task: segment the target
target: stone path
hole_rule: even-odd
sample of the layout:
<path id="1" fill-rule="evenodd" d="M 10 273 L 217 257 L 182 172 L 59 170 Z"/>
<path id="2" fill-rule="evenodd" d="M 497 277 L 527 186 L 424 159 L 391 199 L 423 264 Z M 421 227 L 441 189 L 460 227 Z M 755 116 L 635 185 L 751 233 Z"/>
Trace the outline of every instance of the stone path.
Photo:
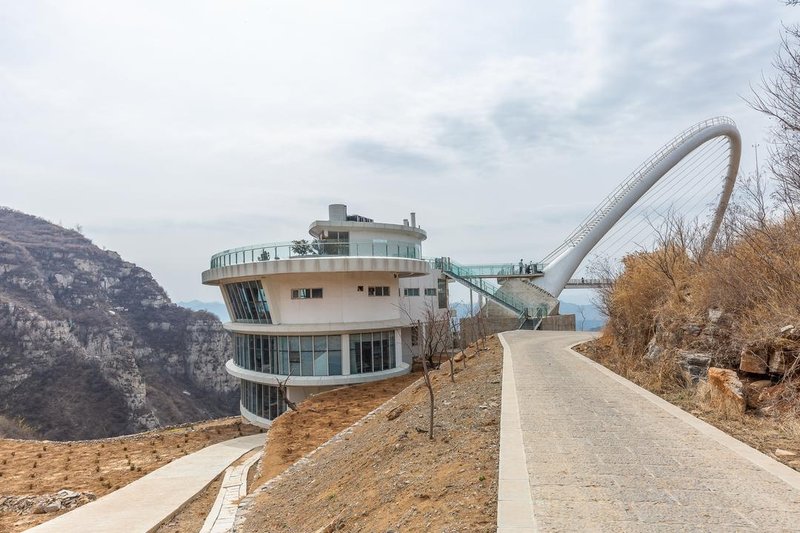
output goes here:
<path id="1" fill-rule="evenodd" d="M 234 439 L 216 444 L 180 458 L 166 465 L 118 490 L 29 530 L 35 533 L 63 533 L 67 532 L 94 533 L 147 533 L 170 517 L 211 482 L 232 463 L 249 451 L 262 445 L 267 437 L 264 433 Z"/>
<path id="2" fill-rule="evenodd" d="M 247 474 L 250 469 L 258 460 L 261 456 L 261 452 L 255 453 L 240 464 L 230 466 L 226 471 L 217 497 L 199 533 L 227 533 L 233 529 L 239 501 L 247 494 Z"/>
<path id="3" fill-rule="evenodd" d="M 800 531 L 800 474 L 749 447 L 565 347 L 590 338 L 586 333 L 516 331 L 501 334 L 505 346 L 498 515 L 498 531 Z M 506 380 L 513 382 L 515 405 L 507 398 Z M 528 486 L 520 482 L 520 472 L 528 471 Z M 532 501 L 521 504 L 529 493 Z"/>

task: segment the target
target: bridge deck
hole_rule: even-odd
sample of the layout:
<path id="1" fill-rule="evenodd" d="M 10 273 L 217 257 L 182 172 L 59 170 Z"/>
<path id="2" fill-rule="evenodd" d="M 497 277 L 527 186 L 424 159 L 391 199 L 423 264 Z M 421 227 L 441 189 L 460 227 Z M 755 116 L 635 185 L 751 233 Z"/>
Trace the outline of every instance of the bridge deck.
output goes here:
<path id="1" fill-rule="evenodd" d="M 653 531 L 796 531 L 800 522 L 800 474 L 738 441 L 566 348 L 591 336 L 584 333 L 518 331 L 501 334 L 508 347 L 505 352 L 502 405 L 498 531 Z M 508 461 L 516 454 L 519 464 Z M 519 495 L 531 495 L 526 503 Z"/>

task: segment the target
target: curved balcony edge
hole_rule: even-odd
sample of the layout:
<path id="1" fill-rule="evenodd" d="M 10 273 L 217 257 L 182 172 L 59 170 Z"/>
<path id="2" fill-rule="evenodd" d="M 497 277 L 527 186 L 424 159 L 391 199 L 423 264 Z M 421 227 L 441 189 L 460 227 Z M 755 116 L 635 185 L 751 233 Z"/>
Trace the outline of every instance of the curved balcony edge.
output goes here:
<path id="1" fill-rule="evenodd" d="M 240 410 L 240 415 L 249 422 L 257 426 L 268 429 L 272 425 L 272 420 L 267 419 L 259 416 L 255 414 L 250 411 L 240 402 L 239 406 Z"/>
<path id="2" fill-rule="evenodd" d="M 234 281 L 250 279 L 279 274 L 310 274 L 333 273 L 370 272 L 383 272 L 396 273 L 401 277 L 413 277 L 426 275 L 431 273 L 431 265 L 427 260 L 419 259 L 373 256 L 354 256 L 350 257 L 331 256 L 327 257 L 315 257 L 275 260 L 225 266 L 207 270 L 202 273 L 202 284 L 216 285 L 224 281 Z"/>
<path id="3" fill-rule="evenodd" d="M 400 318 L 377 321 L 352 322 L 342 323 L 294 324 L 257 324 L 238 322 L 228 322 L 222 325 L 225 330 L 232 333 L 262 335 L 304 335 L 313 334 L 326 335 L 348 333 L 356 333 L 409 327 L 413 325 L 410 319 Z"/>
<path id="4" fill-rule="evenodd" d="M 332 376 L 290 376 L 285 384 L 289 387 L 310 387 L 348 385 L 377 381 L 407 374 L 411 372 L 411 367 L 406 363 L 400 362 L 398 367 L 389 370 L 367 373 Z M 229 374 L 237 378 L 256 383 L 271 385 L 276 385 L 278 380 L 282 382 L 288 378 L 284 375 L 271 374 L 239 368 L 232 359 L 226 362 L 225 368 Z"/>

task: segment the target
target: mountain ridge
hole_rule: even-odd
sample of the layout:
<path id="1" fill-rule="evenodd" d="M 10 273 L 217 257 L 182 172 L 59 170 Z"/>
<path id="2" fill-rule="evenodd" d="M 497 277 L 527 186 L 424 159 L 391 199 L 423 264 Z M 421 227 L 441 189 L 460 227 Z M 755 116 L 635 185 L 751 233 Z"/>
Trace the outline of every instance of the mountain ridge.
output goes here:
<path id="1" fill-rule="evenodd" d="M 231 352 L 230 338 L 212 313 L 190 311 L 174 304 L 148 271 L 122 259 L 116 252 L 100 249 L 80 233 L 9 208 L 0 208 L 0 399 L 0 416 L 23 421 L 41 437 L 55 439 L 97 438 L 146 430 L 163 425 L 233 414 L 236 407 L 236 384 L 222 369 Z"/>

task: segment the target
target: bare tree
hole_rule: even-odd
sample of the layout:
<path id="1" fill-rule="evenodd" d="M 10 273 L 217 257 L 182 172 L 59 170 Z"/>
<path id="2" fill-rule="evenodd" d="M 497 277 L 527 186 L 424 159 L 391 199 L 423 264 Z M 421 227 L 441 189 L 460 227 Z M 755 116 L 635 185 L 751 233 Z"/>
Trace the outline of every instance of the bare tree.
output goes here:
<path id="1" fill-rule="evenodd" d="M 287 392 L 287 383 L 292 374 L 291 369 L 285 380 L 282 383 L 279 378 L 276 378 L 277 384 L 279 390 L 279 394 L 283 397 L 285 402 L 290 409 L 294 411 L 299 411 L 296 403 L 289 400 Z"/>
<path id="2" fill-rule="evenodd" d="M 578 305 L 578 309 L 581 319 L 580 331 L 584 331 L 584 325 L 586 320 L 585 311 L 585 305 Z"/>
<path id="3" fill-rule="evenodd" d="M 414 320 L 409 309 L 401 307 L 400 309 L 418 330 L 421 338 L 420 349 L 420 357 L 423 369 L 423 379 L 429 394 L 429 426 L 428 433 L 431 441 L 434 437 L 435 398 L 430 371 L 439 367 L 442 353 L 448 353 L 452 372 L 454 367 L 449 348 L 452 344 L 450 325 L 450 314 L 449 309 L 438 314 L 432 303 L 428 303 L 422 314 L 422 318 Z M 437 363 L 434 363 L 434 356 L 438 356 Z"/>
<path id="4" fill-rule="evenodd" d="M 777 73 L 772 79 L 762 75 L 761 87 L 754 89 L 749 105 L 773 119 L 771 133 L 773 145 L 770 150 L 769 167 L 777 183 L 776 195 L 792 214 L 796 214 L 796 209 L 800 202 L 800 154 L 797 149 L 800 144 L 800 68 L 800 26 L 784 27 L 780 48 L 773 62 Z M 795 0 L 789 0 L 788 4 L 797 4 Z"/>

